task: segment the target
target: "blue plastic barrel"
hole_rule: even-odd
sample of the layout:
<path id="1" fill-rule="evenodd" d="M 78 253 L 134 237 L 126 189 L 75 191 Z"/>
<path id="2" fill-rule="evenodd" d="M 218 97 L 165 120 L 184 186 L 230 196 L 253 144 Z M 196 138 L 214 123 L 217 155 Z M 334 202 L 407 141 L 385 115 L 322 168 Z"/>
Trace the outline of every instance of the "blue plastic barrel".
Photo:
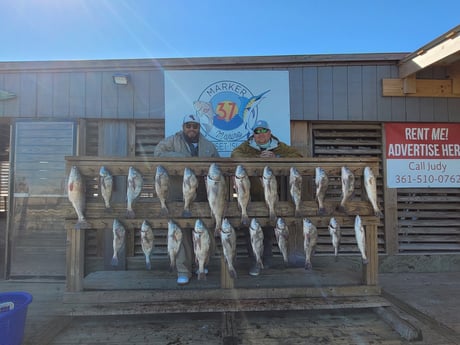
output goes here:
<path id="1" fill-rule="evenodd" d="M 23 339 L 28 306 L 32 301 L 32 295 L 26 292 L 5 292 L 0 294 L 0 345 L 21 345 Z"/>

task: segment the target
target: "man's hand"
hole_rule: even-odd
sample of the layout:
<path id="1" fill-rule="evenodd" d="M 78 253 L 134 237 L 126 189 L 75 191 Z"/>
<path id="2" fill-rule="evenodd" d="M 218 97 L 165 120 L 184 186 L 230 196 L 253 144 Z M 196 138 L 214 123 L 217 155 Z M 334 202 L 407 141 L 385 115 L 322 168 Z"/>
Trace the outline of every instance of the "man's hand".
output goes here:
<path id="1" fill-rule="evenodd" d="M 276 156 L 273 151 L 265 150 L 266 151 L 262 151 L 260 155 L 261 158 L 272 158 L 276 157 Z"/>

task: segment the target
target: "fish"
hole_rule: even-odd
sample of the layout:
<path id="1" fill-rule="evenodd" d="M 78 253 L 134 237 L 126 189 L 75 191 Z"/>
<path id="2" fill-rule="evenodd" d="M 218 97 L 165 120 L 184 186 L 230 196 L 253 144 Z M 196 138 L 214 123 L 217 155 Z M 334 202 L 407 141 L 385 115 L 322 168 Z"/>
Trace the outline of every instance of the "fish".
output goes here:
<path id="1" fill-rule="evenodd" d="M 119 262 L 118 256 L 119 254 L 123 249 L 125 245 L 126 230 L 122 223 L 117 219 L 114 219 L 113 224 L 113 256 L 111 261 L 111 265 L 114 266 L 118 266 Z"/>
<path id="2" fill-rule="evenodd" d="M 354 192 L 355 178 L 353 172 L 348 168 L 344 166 L 341 169 L 341 175 L 342 193 L 342 197 L 338 210 L 344 212 L 346 211 L 345 205 L 351 198 Z"/>
<path id="3" fill-rule="evenodd" d="M 193 245 L 195 256 L 195 260 L 198 265 L 198 269 L 197 273 L 198 277 L 198 280 L 206 280 L 205 266 L 208 264 L 210 258 L 211 248 L 211 237 L 208 230 L 205 226 L 201 219 L 197 219 L 192 234 Z"/>
<path id="4" fill-rule="evenodd" d="M 302 183 L 302 177 L 299 172 L 295 167 L 291 167 L 290 170 L 289 182 L 290 190 L 290 194 L 295 206 L 295 217 L 301 216 L 300 215 L 301 193 Z"/>
<path id="5" fill-rule="evenodd" d="M 168 229 L 167 248 L 168 254 L 170 261 L 170 267 L 169 271 L 171 272 L 175 269 L 176 263 L 176 258 L 181 246 L 182 242 L 183 234 L 181 229 L 171 218 L 168 222 Z"/>
<path id="6" fill-rule="evenodd" d="M 359 215 L 356 215 L 355 220 L 354 228 L 355 232 L 355 237 L 357 244 L 358 247 L 361 254 L 363 264 L 367 264 L 368 260 L 366 254 L 366 242 L 365 230 L 362 224 L 362 223 L 361 219 Z"/>
<path id="7" fill-rule="evenodd" d="M 315 172 L 316 195 L 316 199 L 318 203 L 318 214 L 321 215 L 325 214 L 326 210 L 324 206 L 324 201 L 329 182 L 328 176 L 327 175 L 323 168 L 319 167 L 316 167 Z"/>
<path id="8" fill-rule="evenodd" d="M 329 232 L 331 236 L 332 244 L 334 249 L 335 261 L 339 260 L 338 259 L 338 253 L 340 245 L 341 235 L 341 231 L 340 226 L 337 221 L 334 217 L 331 217 L 328 227 Z"/>
<path id="9" fill-rule="evenodd" d="M 105 166 L 101 166 L 99 173 L 99 185 L 102 197 L 103 198 L 106 210 L 111 210 L 111 203 L 110 205 L 112 195 L 113 187 L 113 178 L 110 172 Z"/>
<path id="10" fill-rule="evenodd" d="M 6 100 L 11 99 L 16 97 L 16 95 L 15 93 L 4 90 L 0 90 L 0 100 Z"/>
<path id="11" fill-rule="evenodd" d="M 68 198 L 72 205 L 77 215 L 78 220 L 75 226 L 75 230 L 84 229 L 88 227 L 84 213 L 86 204 L 85 197 L 85 184 L 82 176 L 77 166 L 72 166 L 70 172 L 68 180 Z"/>
<path id="12" fill-rule="evenodd" d="M 147 270 L 151 270 L 151 263 L 150 256 L 153 250 L 154 244 L 154 234 L 151 226 L 148 222 L 147 220 L 144 220 L 141 226 L 141 244 L 143 252 L 145 256 L 145 258 L 146 266 Z"/>
<path id="13" fill-rule="evenodd" d="M 169 175 L 166 169 L 162 165 L 158 165 L 156 169 L 155 180 L 155 191 L 160 201 L 161 207 L 160 215 L 165 216 L 169 214 L 169 211 L 167 207 L 166 201 L 168 197 L 169 193 Z"/>
<path id="14" fill-rule="evenodd" d="M 312 270 L 312 265 L 311 260 L 313 255 L 315 251 L 316 246 L 318 237 L 318 232 L 316 226 L 312 223 L 310 219 L 304 217 L 303 222 L 304 247 L 306 257 L 305 264 L 305 270 Z"/>
<path id="15" fill-rule="evenodd" d="M 204 126 L 207 132 L 209 132 L 213 127 L 213 121 L 214 113 L 212 104 L 210 102 L 200 101 L 195 101 L 194 100 L 193 105 L 200 119 L 200 123 Z"/>
<path id="16" fill-rule="evenodd" d="M 221 242 L 224 256 L 227 263 L 228 268 L 230 276 L 234 279 L 237 278 L 237 273 L 235 269 L 233 264 L 235 260 L 236 256 L 236 234 L 235 230 L 227 218 L 224 218 L 222 222 L 221 230 Z"/>
<path id="17" fill-rule="evenodd" d="M 220 234 L 225 205 L 226 191 L 227 191 L 225 179 L 220 168 L 216 163 L 212 163 L 208 169 L 208 173 L 205 180 L 208 201 L 211 211 L 211 215 L 214 219 L 215 223 L 215 230 L 214 235 L 216 238 Z"/>
<path id="18" fill-rule="evenodd" d="M 278 246 L 282 254 L 285 265 L 289 264 L 288 263 L 288 245 L 289 231 L 288 227 L 283 218 L 279 217 L 278 217 L 274 231 Z"/>
<path id="19" fill-rule="evenodd" d="M 249 225 L 249 217 L 247 211 L 247 207 L 249 203 L 250 199 L 250 187 L 251 185 L 249 177 L 245 168 L 241 165 L 237 165 L 235 170 L 234 183 L 234 187 L 236 191 L 238 205 L 241 211 L 241 224 L 246 226 Z"/>
<path id="20" fill-rule="evenodd" d="M 264 191 L 264 196 L 266 204 L 269 209 L 269 217 L 272 222 L 276 221 L 275 205 L 278 200 L 278 192 L 277 181 L 275 176 L 272 170 L 269 166 L 265 166 L 263 172 L 262 180 Z"/>
<path id="21" fill-rule="evenodd" d="M 364 184 L 367 195 L 368 198 L 373 208 L 375 216 L 379 217 L 383 217 L 383 214 L 379 207 L 377 199 L 377 185 L 375 176 L 372 170 L 368 165 L 364 169 L 363 176 L 364 180 Z"/>
<path id="22" fill-rule="evenodd" d="M 198 180 L 194 172 L 191 168 L 185 167 L 184 170 L 183 181 L 183 185 L 182 192 L 183 190 L 184 208 L 182 214 L 183 217 L 191 217 L 190 205 L 196 197 L 197 193 L 198 184 Z"/>
<path id="23" fill-rule="evenodd" d="M 126 218 L 135 218 L 135 213 L 132 207 L 134 203 L 140 195 L 143 185 L 143 179 L 142 175 L 139 170 L 131 166 L 130 165 L 128 175 L 127 198 L 127 213 Z"/>
<path id="24" fill-rule="evenodd" d="M 256 259 L 256 264 L 259 268 L 263 269 L 264 267 L 262 259 L 264 247 L 263 243 L 264 237 L 263 231 L 260 224 L 256 218 L 252 218 L 249 228 L 250 237 L 252 250 Z"/>

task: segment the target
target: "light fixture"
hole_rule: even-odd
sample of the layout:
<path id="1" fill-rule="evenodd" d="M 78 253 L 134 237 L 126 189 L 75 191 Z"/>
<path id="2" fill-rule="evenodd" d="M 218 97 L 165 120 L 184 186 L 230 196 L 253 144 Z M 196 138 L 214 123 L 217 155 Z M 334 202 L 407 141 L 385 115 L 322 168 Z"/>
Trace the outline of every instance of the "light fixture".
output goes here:
<path id="1" fill-rule="evenodd" d="M 127 74 L 122 74 L 118 73 L 120 74 L 114 74 L 113 76 L 113 80 L 115 84 L 120 85 L 127 85 L 129 80 L 129 75 Z"/>

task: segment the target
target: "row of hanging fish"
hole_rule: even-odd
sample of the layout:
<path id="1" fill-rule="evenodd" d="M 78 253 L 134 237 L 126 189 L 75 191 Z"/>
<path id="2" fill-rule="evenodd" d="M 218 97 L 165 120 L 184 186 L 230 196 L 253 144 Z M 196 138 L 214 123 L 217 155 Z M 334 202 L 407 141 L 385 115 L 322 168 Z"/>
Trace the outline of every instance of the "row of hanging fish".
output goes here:
<path id="1" fill-rule="evenodd" d="M 215 222 L 215 236 L 219 235 L 226 205 L 226 195 L 227 189 L 225 177 L 217 163 L 212 163 L 205 178 L 207 197 L 212 216 Z M 68 196 L 78 216 L 78 220 L 75 227 L 79 229 L 87 226 L 84 214 L 85 200 L 84 182 L 76 166 L 72 166 L 69 177 L 68 186 Z M 251 185 L 248 174 L 242 165 L 237 165 L 233 178 L 233 185 L 236 192 L 238 207 L 241 213 L 241 225 L 249 226 L 249 218 L 247 210 L 250 199 L 250 189 Z M 265 202 L 268 209 L 270 219 L 274 224 L 277 217 L 275 204 L 279 201 L 277 179 L 270 166 L 266 166 L 263 170 L 261 181 L 263 186 Z M 135 218 L 135 213 L 132 207 L 140 195 L 144 184 L 143 176 L 137 169 L 131 166 L 128 171 L 127 190 L 127 218 Z M 184 204 L 182 217 L 192 217 L 191 205 L 197 194 L 198 179 L 192 169 L 186 167 L 184 171 L 182 188 Z M 155 191 L 161 205 L 160 216 L 167 216 L 169 212 L 167 201 L 169 193 L 169 174 L 163 166 L 159 165 L 156 169 L 154 181 Z M 337 209 L 341 211 L 346 211 L 346 205 L 353 195 L 355 186 L 355 178 L 353 172 L 344 165 L 341 169 L 342 197 Z M 326 212 L 324 201 L 329 183 L 328 174 L 320 167 L 316 167 L 315 172 L 316 198 L 318 205 L 318 213 L 323 216 Z M 302 215 L 300 211 L 302 188 L 302 176 L 295 167 L 290 167 L 289 189 L 292 200 L 295 206 L 295 217 Z M 376 216 L 383 217 L 378 204 L 376 179 L 370 167 L 365 167 L 363 176 L 366 193 Z M 99 173 L 99 188 L 107 210 L 111 209 L 111 198 L 114 185 L 113 178 L 108 169 L 102 166 Z"/>
<path id="2" fill-rule="evenodd" d="M 206 279 L 205 268 L 209 262 L 210 257 L 214 249 L 213 239 L 209 231 L 201 219 L 197 219 L 192 233 L 193 248 L 198 269 L 198 280 Z M 236 233 L 234 228 L 226 217 L 222 221 L 220 235 L 223 253 L 229 272 L 230 276 L 235 279 L 237 275 L 234 265 L 236 257 Z M 309 218 L 303 218 L 303 230 L 305 261 L 305 270 L 312 270 L 312 258 L 315 252 L 318 239 L 318 230 Z M 170 263 L 170 272 L 175 269 L 176 258 L 182 242 L 183 235 L 181 228 L 172 220 L 168 220 L 167 250 Z M 256 260 L 256 264 L 260 269 L 264 268 L 263 260 L 264 236 L 261 225 L 256 218 L 252 218 L 249 228 L 251 246 Z M 118 255 L 124 249 L 126 240 L 126 231 L 123 225 L 117 218 L 113 220 L 113 256 L 111 262 L 112 266 L 118 266 Z M 152 266 L 150 258 L 154 247 L 154 235 L 151 225 L 145 220 L 141 226 L 141 246 L 145 257 L 146 269 L 151 270 Z M 274 228 L 276 240 L 286 266 L 288 265 L 288 252 L 289 230 L 283 218 L 279 217 Z M 361 255 L 363 264 L 367 264 L 368 260 L 366 255 L 365 232 L 360 216 L 356 215 L 354 228 L 356 242 Z M 328 229 L 334 249 L 334 254 L 337 261 L 340 244 L 341 236 L 340 226 L 333 216 L 329 223 Z"/>

